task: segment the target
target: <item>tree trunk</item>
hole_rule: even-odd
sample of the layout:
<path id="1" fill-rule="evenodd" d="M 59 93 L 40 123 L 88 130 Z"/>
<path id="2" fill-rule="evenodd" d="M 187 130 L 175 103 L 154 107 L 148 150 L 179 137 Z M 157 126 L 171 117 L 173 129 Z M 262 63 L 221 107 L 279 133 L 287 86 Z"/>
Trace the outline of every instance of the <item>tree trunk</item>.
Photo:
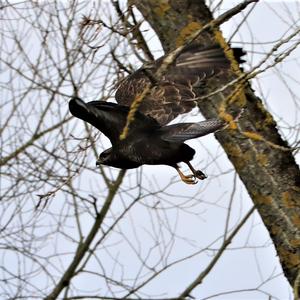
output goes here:
<path id="1" fill-rule="evenodd" d="M 300 173 L 290 148 L 278 133 L 275 122 L 270 114 L 264 107 L 261 101 L 251 89 L 247 82 L 246 87 L 242 87 L 239 92 L 228 98 L 233 88 L 204 100 L 199 101 L 200 112 L 207 118 L 220 117 L 230 120 L 241 108 L 245 109 L 243 116 L 239 121 L 239 128 L 234 128 L 217 133 L 216 137 L 226 152 L 244 184 L 272 238 L 281 262 L 286 277 L 292 286 L 298 291 L 300 262 Z M 133 3 L 140 11 L 158 35 L 165 51 L 167 52 L 183 44 L 190 34 L 212 20 L 212 15 L 202 0 L 138 0 Z M 240 70 L 220 32 L 216 29 L 203 32 L 197 40 L 203 45 L 219 43 L 224 49 L 227 56 L 232 62 L 232 71 L 225 80 L 228 81 L 241 74 Z M 220 79 L 213 79 L 208 82 L 207 92 L 213 91 L 220 87 Z"/>

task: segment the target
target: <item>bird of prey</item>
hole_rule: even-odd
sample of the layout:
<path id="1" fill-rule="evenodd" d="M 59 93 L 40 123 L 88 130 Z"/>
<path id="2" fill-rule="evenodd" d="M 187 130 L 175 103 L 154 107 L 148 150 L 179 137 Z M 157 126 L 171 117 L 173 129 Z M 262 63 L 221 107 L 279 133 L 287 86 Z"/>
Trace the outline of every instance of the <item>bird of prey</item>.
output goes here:
<path id="1" fill-rule="evenodd" d="M 123 169 L 136 168 L 144 164 L 155 165 L 168 165 L 176 169 L 182 181 L 188 184 L 196 184 L 198 179 L 202 180 L 207 178 L 202 171 L 194 169 L 190 162 L 194 158 L 195 150 L 183 142 L 187 140 L 197 138 L 224 128 L 227 124 L 221 119 L 211 119 L 196 123 L 180 123 L 171 125 L 167 124 L 180 114 L 189 112 L 197 105 L 196 96 L 205 92 L 205 80 L 213 76 L 220 77 L 229 70 L 230 64 L 225 57 L 222 49 L 217 46 L 202 48 L 194 44 L 186 48 L 177 58 L 164 75 L 144 98 L 130 126 L 129 132 L 126 138 L 121 141 L 120 136 L 124 128 L 131 105 L 135 98 L 142 93 L 145 87 L 151 80 L 143 67 L 126 77 L 119 85 L 115 95 L 117 103 L 101 101 L 94 101 L 86 103 L 76 96 L 69 101 L 69 108 L 72 115 L 89 123 L 98 129 L 110 139 L 112 147 L 101 153 L 96 163 Z M 181 162 L 187 164 L 193 174 L 184 175 L 177 165 Z M 161 66 L 164 56 L 154 62 L 150 68 L 152 75 Z M 240 58 L 242 51 L 237 48 L 235 55 Z"/>

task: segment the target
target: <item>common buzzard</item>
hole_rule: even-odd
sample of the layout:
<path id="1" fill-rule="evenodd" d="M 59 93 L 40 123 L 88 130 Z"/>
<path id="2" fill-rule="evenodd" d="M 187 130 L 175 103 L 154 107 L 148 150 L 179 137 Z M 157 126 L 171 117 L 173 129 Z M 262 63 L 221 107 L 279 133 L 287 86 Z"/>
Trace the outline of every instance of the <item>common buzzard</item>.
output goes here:
<path id="1" fill-rule="evenodd" d="M 72 98 L 69 103 L 70 112 L 76 117 L 81 119 L 96 127 L 110 139 L 112 147 L 101 153 L 96 163 L 124 169 L 136 168 L 144 164 L 155 165 L 168 165 L 174 167 L 179 174 L 182 181 L 188 184 L 197 184 L 197 178 L 201 180 L 207 178 L 202 171 L 194 169 L 190 162 L 196 151 L 183 142 L 220 130 L 226 126 L 225 121 L 218 119 L 212 119 L 196 123 L 182 123 L 166 125 L 180 114 L 191 111 L 196 105 L 196 90 L 198 95 L 204 92 L 206 78 L 214 76 L 221 76 L 229 69 L 230 64 L 223 54 L 223 50 L 216 46 L 205 48 L 200 48 L 196 45 L 191 45 L 181 53 L 162 79 L 153 87 L 148 95 L 144 98 L 135 115 L 135 119 L 130 125 L 129 133 L 124 140 L 120 139 L 132 102 L 143 90 L 150 80 L 143 67 L 125 78 L 120 84 L 115 95 L 117 103 L 101 101 L 94 101 L 86 103 L 77 97 Z M 191 170 L 192 175 L 184 175 L 179 168 L 178 163 L 185 162 Z M 150 72 L 154 73 L 161 64 L 163 57 L 153 63 Z M 238 57 L 243 53 L 238 49 L 234 51 Z"/>

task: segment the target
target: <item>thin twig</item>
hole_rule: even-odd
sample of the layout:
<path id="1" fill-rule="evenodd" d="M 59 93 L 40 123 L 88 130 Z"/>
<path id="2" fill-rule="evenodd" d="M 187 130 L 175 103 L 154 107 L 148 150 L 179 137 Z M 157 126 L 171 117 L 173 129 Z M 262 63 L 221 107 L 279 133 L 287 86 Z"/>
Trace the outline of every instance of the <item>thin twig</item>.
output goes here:
<path id="1" fill-rule="evenodd" d="M 64 288 L 68 286 L 73 276 L 76 269 L 89 249 L 89 248 L 95 237 L 107 213 L 118 190 L 121 184 L 127 170 L 121 170 L 119 173 L 117 178 L 114 183 L 110 188 L 109 193 L 103 206 L 99 213 L 97 215 L 94 223 L 88 235 L 85 240 L 81 243 L 79 243 L 76 252 L 72 261 L 59 281 L 53 290 L 49 295 L 44 298 L 44 300 L 51 300 L 56 299 Z"/>
<path id="2" fill-rule="evenodd" d="M 158 83 L 164 74 L 165 74 L 169 67 L 184 50 L 187 46 L 191 44 L 202 32 L 211 28 L 214 28 L 229 20 L 230 18 L 239 13 L 249 5 L 249 4 L 254 3 L 260 0 L 247 0 L 240 4 L 239 4 L 218 17 L 218 18 L 211 21 L 198 30 L 195 31 L 184 44 L 180 46 L 166 55 L 161 65 L 155 73 L 154 76 Z M 144 98 L 149 94 L 154 84 L 150 81 L 145 87 L 142 93 L 135 98 L 131 105 L 130 110 L 128 114 L 126 123 L 120 136 L 121 140 L 126 138 L 128 134 L 130 125 L 134 118 L 135 114 Z"/>
<path id="3" fill-rule="evenodd" d="M 203 280 L 216 264 L 223 253 L 236 235 L 249 218 L 255 210 L 255 206 L 253 206 L 241 221 L 240 223 L 233 231 L 223 243 L 218 252 L 209 264 L 204 271 L 202 271 L 198 277 L 183 291 L 179 297 L 179 299 L 187 297 L 189 297 L 192 290 L 202 283 Z"/>

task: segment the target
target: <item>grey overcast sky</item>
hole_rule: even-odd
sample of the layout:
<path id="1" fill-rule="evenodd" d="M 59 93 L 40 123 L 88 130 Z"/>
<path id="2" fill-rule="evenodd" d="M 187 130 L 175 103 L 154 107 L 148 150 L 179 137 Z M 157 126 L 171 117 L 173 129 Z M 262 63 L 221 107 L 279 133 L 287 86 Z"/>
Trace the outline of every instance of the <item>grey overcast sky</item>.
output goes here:
<path id="1" fill-rule="evenodd" d="M 194 254 L 192 258 L 174 266 L 143 288 L 143 293 L 158 298 L 175 296 L 194 280 L 199 273 L 211 260 L 221 243 L 230 206 L 229 228 L 233 229 L 252 206 L 252 202 L 223 150 L 212 135 L 188 142 L 197 151 L 193 163 L 208 175 L 208 179 L 192 187 L 179 182 L 177 173 L 168 166 L 145 166 L 137 170 L 130 170 L 122 186 L 122 194 L 115 199 L 105 223 L 105 229 L 117 218 L 124 209 L 139 193 L 138 181 L 141 175 L 143 187 L 141 198 L 104 242 L 98 247 L 100 260 L 105 273 L 117 279 L 124 278 L 146 277 L 148 273 L 146 267 L 141 267 L 141 258 L 144 258 L 149 269 L 157 267 L 159 254 L 165 250 L 163 264 Z M 268 295 L 272 295 L 273 299 L 292 299 L 292 291 L 284 276 L 269 235 L 256 212 L 248 221 L 211 272 L 193 293 L 196 299 L 223 299 L 227 300 L 250 299 L 261 300 L 270 299 Z M 58 276 L 64 271 L 73 257 L 76 245 L 74 241 L 78 236 L 77 222 L 81 223 L 83 235 L 87 234 L 93 222 L 91 215 L 92 208 L 84 210 L 85 204 L 79 207 L 85 212 L 77 218 L 69 210 L 73 212 L 72 199 L 64 190 L 59 190 L 51 199 L 49 205 L 37 215 L 31 212 L 36 203 L 28 201 L 23 208 L 25 220 L 32 220 L 41 227 L 36 230 L 37 238 L 46 232 L 48 238 L 39 242 L 36 252 L 36 258 L 45 257 L 53 263 L 50 268 L 42 259 L 40 264 L 49 272 Z M 232 46 L 241 47 L 247 51 L 246 62 L 244 66 L 246 70 L 257 64 L 274 45 L 288 35 L 292 28 L 299 27 L 300 9 L 300 1 L 271 1 L 263 0 L 257 4 L 231 40 Z M 299 104 L 300 52 L 298 48 L 281 64 L 268 70 L 252 81 L 253 86 L 278 123 L 279 130 L 291 145 L 299 141 Z M 106 194 L 103 180 L 93 172 L 96 163 L 89 149 L 87 163 L 90 170 L 86 170 L 74 179 L 74 184 L 82 198 L 90 199 L 90 194 L 102 200 Z M 110 295 L 105 286 L 105 281 L 101 282 L 89 273 L 82 273 L 72 281 L 73 285 L 89 294 L 97 288 L 105 295 Z M 74 119 L 67 131 L 70 144 L 78 139 L 86 136 L 83 122 Z M 20 265 L 14 254 L 3 251 L 1 266 L 17 272 Z M 28 279 L 29 283 L 44 289 L 51 281 L 46 273 L 42 271 Z M 249 9 L 222 26 L 225 37 L 229 38 Z M 145 34 L 156 56 L 162 55 L 159 43 L 150 29 L 144 23 Z M 225 0 L 214 15 L 220 14 L 240 1 Z M 86 8 L 77 15 L 76 24 L 80 22 L 83 13 L 89 14 L 95 1 L 86 1 Z M 110 145 L 106 137 L 97 138 L 97 152 Z M 99 272 L 99 260 L 91 259 L 88 264 L 89 272 Z M 190 114 L 184 116 L 184 120 L 203 120 L 202 116 L 195 110 Z M 67 87 L 63 89 L 67 96 L 59 96 L 67 111 L 68 96 L 73 92 Z M 85 95 L 95 95 L 94 83 L 83 87 Z M 0 206 L 0 211 L 4 217 L 8 210 L 18 210 L 17 204 L 13 207 Z M 28 58 L 37 57 L 38 49 L 33 47 L 28 52 Z M 79 78 L 85 70 L 78 66 L 75 78 Z M 50 188 L 45 184 L 36 195 L 47 192 Z M 25 254 L 19 253 L 25 266 L 27 261 Z M 14 83 L 17 87 L 22 81 L 16 77 Z M 118 170 L 111 170 L 111 177 L 116 176 Z M 134 57 L 130 57 L 132 63 L 138 60 Z M 33 269 L 37 266 L 33 263 L 28 266 Z M 24 132 L 19 131 L 20 141 Z M 6 183 L 3 179 L 1 187 L 5 187 Z M 299 152 L 295 158 L 300 162 Z M 57 115 L 47 117 L 49 121 Z M 60 217 L 66 209 L 65 217 Z M 11 150 L 9 145 L 5 151 Z"/>

